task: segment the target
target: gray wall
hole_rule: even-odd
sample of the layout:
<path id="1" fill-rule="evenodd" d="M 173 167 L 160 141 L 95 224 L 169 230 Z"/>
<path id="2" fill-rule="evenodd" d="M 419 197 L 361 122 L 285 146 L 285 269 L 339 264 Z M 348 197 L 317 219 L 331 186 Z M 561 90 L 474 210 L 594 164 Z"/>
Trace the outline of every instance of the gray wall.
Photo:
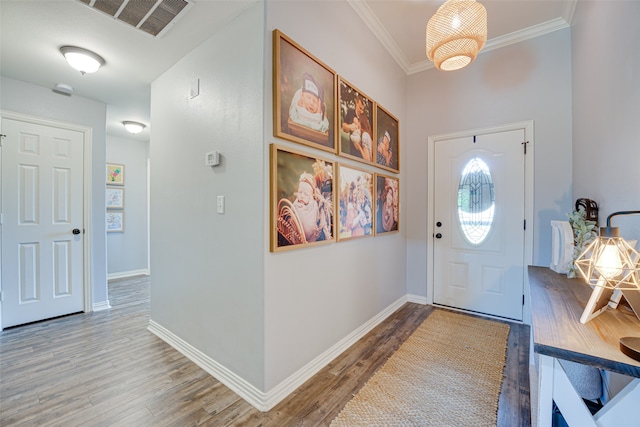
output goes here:
<path id="1" fill-rule="evenodd" d="M 498 49 L 482 53 L 472 65 L 459 71 L 447 73 L 433 69 L 409 76 L 407 80 L 407 107 L 408 131 L 404 139 L 407 156 L 407 227 L 411 232 L 407 239 L 407 289 L 410 294 L 427 296 L 426 281 L 427 238 L 426 231 L 427 209 L 427 136 L 489 127 L 534 119 L 535 148 L 534 169 L 534 221 L 533 264 L 549 266 L 551 258 L 551 239 L 550 220 L 566 220 L 566 213 L 572 209 L 571 94 L 571 40 L 569 28 Z"/>
<path id="2" fill-rule="evenodd" d="M 148 181 L 147 170 L 149 155 L 149 143 L 132 139 L 120 138 L 108 134 L 107 138 L 106 155 L 107 162 L 125 165 L 124 200 L 124 233 L 107 233 L 107 269 L 109 278 L 129 276 L 133 274 L 149 274 L 148 257 L 148 238 L 147 185 Z"/>
<path id="3" fill-rule="evenodd" d="M 637 21 L 640 16 L 640 1 L 580 1 L 576 8 L 572 29 L 573 103 L 573 168 L 574 198 L 587 197 L 599 203 L 600 225 L 604 225 L 608 214 L 622 210 L 640 210 L 640 83 L 640 50 L 637 45 L 640 35 L 640 26 Z M 617 217 L 612 220 L 612 225 L 620 227 L 621 235 L 629 239 L 640 239 L 640 216 Z"/>
<path id="4" fill-rule="evenodd" d="M 264 386 L 264 288 L 263 284 L 264 206 L 267 202 L 263 188 L 266 148 L 263 143 L 264 14 L 261 3 L 257 3 L 185 57 L 151 84 L 151 120 L 153 124 L 150 147 L 151 169 L 151 268 L 153 279 L 151 290 L 151 319 L 259 389 Z M 205 152 L 220 150 L 223 164 L 214 168 L 205 165 Z M 188 97 L 191 81 L 200 78 L 200 95 L 192 99 Z M 226 198 L 226 213 L 216 214 L 216 198 L 219 194 Z"/>
<path id="5" fill-rule="evenodd" d="M 100 102 L 76 96 L 69 97 L 55 94 L 50 89 L 13 79 L 0 77 L 0 108 L 9 111 L 86 126 L 93 129 L 92 153 L 93 157 L 92 168 L 92 236 L 93 242 L 92 251 L 93 301 L 94 305 L 107 302 L 106 244 L 105 221 L 105 151 L 106 105 Z"/>
<path id="6" fill-rule="evenodd" d="M 400 233 L 343 241 L 327 245 L 269 254 L 266 240 L 261 249 L 265 254 L 265 344 L 266 390 L 271 389 L 406 294 L 406 235 L 413 232 L 405 221 L 406 180 L 405 176 L 407 156 L 411 155 L 406 137 L 405 84 L 406 76 L 348 3 L 316 1 L 300 2 L 276 1 L 267 3 L 266 48 L 265 114 L 267 127 L 265 133 L 265 154 L 268 144 L 275 143 L 303 149 L 300 145 L 288 143 L 273 137 L 272 122 L 271 30 L 279 29 L 399 119 L 401 147 Z M 372 171 L 377 169 L 310 149 L 303 150 Z M 262 192 L 269 195 L 267 160 L 265 156 Z M 263 207 L 264 237 L 268 237 L 268 202 Z"/>

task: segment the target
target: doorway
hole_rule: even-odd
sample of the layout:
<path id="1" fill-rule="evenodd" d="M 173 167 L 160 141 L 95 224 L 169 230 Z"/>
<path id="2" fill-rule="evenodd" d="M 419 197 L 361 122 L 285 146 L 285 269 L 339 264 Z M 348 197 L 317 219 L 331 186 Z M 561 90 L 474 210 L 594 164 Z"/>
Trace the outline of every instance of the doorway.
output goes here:
<path id="1" fill-rule="evenodd" d="M 483 129 L 429 137 L 428 237 L 428 289 L 432 304 L 520 321 L 525 317 L 525 287 L 526 267 L 532 261 L 533 187 L 533 121 Z"/>
<path id="2" fill-rule="evenodd" d="M 2 291 L 2 306 L 0 312 L 1 327 L 4 328 L 76 312 L 92 310 L 90 255 L 91 175 L 91 130 L 85 127 L 2 111 L 1 177 L 2 231 L 1 241 L 2 267 L 1 281 Z"/>

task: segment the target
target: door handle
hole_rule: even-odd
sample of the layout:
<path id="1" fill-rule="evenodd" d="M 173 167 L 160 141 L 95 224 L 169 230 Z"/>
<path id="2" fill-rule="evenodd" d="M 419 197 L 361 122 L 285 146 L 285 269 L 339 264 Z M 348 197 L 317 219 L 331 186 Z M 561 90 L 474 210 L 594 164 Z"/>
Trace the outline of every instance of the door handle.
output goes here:
<path id="1" fill-rule="evenodd" d="M 438 239 L 442 238 L 442 234 L 440 233 L 438 233 L 434 236 Z"/>
<path id="2" fill-rule="evenodd" d="M 72 234 L 77 235 L 81 233 L 81 231 L 77 228 L 76 228 L 72 230 Z"/>

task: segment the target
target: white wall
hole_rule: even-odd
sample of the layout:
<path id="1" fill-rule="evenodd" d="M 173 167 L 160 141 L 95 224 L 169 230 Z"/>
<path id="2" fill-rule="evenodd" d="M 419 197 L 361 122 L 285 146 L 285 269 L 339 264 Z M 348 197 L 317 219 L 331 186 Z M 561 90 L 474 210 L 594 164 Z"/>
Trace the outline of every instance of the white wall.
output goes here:
<path id="1" fill-rule="evenodd" d="M 427 222 L 427 136 L 477 129 L 534 119 L 535 149 L 534 232 L 533 265 L 550 265 L 551 237 L 550 220 L 565 220 L 572 207 L 571 172 L 572 168 L 571 137 L 571 57 L 569 28 L 499 49 L 482 53 L 473 64 L 461 70 L 448 73 L 432 69 L 409 76 L 406 90 L 408 131 L 404 139 L 406 151 L 407 227 L 411 232 L 407 239 L 407 287 L 410 294 L 426 296 Z"/>
<path id="2" fill-rule="evenodd" d="M 0 77 L 0 108 L 9 111 L 81 125 L 92 128 L 92 204 L 92 236 L 93 242 L 92 251 L 93 305 L 104 305 L 108 302 L 107 287 L 106 258 L 105 205 L 105 151 L 106 105 L 100 102 L 76 96 L 69 97 L 56 94 L 50 89 L 13 79 Z"/>
<path id="3" fill-rule="evenodd" d="M 640 26 L 637 21 L 640 16 L 640 1 L 580 1 L 576 7 L 572 28 L 573 74 L 573 168 L 574 198 L 587 197 L 599 203 L 599 225 L 604 226 L 608 215 L 614 212 L 628 210 L 640 210 L 640 83 L 640 50 L 637 45 L 640 35 Z M 640 239 L 640 216 L 616 217 L 612 221 L 612 226 L 618 226 L 622 235 L 630 239 Z"/>
<path id="4" fill-rule="evenodd" d="M 147 142 L 107 135 L 106 157 L 107 162 L 125 165 L 124 200 L 124 232 L 107 233 L 107 265 L 108 277 L 123 277 L 133 274 L 148 274 L 148 223 L 147 200 L 147 167 L 149 155 L 149 143 Z"/>
<path id="5" fill-rule="evenodd" d="M 406 126 L 405 101 L 405 75 L 347 2 L 308 1 L 304 2 L 275 1 L 267 3 L 267 18 L 265 41 L 267 71 L 265 85 L 266 136 L 265 153 L 269 143 L 291 146 L 335 160 L 349 162 L 331 155 L 273 138 L 271 80 L 272 30 L 279 29 L 399 119 L 401 152 L 401 207 L 400 232 L 392 235 L 356 239 L 315 247 L 269 254 L 266 241 L 262 248 L 265 253 L 265 344 L 266 390 L 270 389 L 315 358 L 405 294 L 405 236 L 409 228 L 404 221 L 405 169 L 406 151 L 402 151 Z M 268 194 L 268 160 L 265 156 L 262 192 Z M 263 206 L 264 238 L 268 238 L 268 203 Z"/>
<path id="6" fill-rule="evenodd" d="M 258 388 L 264 387 L 264 326 L 263 252 L 265 248 L 263 218 L 266 201 L 263 186 L 266 148 L 263 143 L 263 58 L 264 16 L 262 3 L 257 3 L 185 57 L 151 84 L 151 120 L 153 124 L 150 141 L 151 175 L 151 269 L 153 277 L 151 292 L 151 319 L 226 368 Z M 205 152 L 220 150 L 223 164 L 214 168 L 205 165 Z M 191 82 L 200 78 L 200 95 L 192 100 L 188 96 Z M 226 198 L 225 214 L 216 214 L 216 198 L 219 194 Z"/>

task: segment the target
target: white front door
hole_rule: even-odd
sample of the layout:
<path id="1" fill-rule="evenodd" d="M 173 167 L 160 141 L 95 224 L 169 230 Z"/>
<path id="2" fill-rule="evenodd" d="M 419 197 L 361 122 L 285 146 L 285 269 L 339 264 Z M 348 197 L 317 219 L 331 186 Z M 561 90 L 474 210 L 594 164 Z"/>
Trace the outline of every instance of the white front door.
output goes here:
<path id="1" fill-rule="evenodd" d="M 2 122 L 2 165 L 2 328 L 81 311 L 84 309 L 83 266 L 83 163 L 84 135 L 81 131 L 67 129 L 3 117 Z"/>
<path id="2" fill-rule="evenodd" d="M 434 240 L 433 263 L 434 303 L 441 305 L 518 320 L 523 320 L 523 307 L 525 260 L 525 156 L 523 143 L 526 139 L 524 128 L 485 134 L 464 136 L 435 141 L 434 154 L 435 158 L 433 232 Z"/>

